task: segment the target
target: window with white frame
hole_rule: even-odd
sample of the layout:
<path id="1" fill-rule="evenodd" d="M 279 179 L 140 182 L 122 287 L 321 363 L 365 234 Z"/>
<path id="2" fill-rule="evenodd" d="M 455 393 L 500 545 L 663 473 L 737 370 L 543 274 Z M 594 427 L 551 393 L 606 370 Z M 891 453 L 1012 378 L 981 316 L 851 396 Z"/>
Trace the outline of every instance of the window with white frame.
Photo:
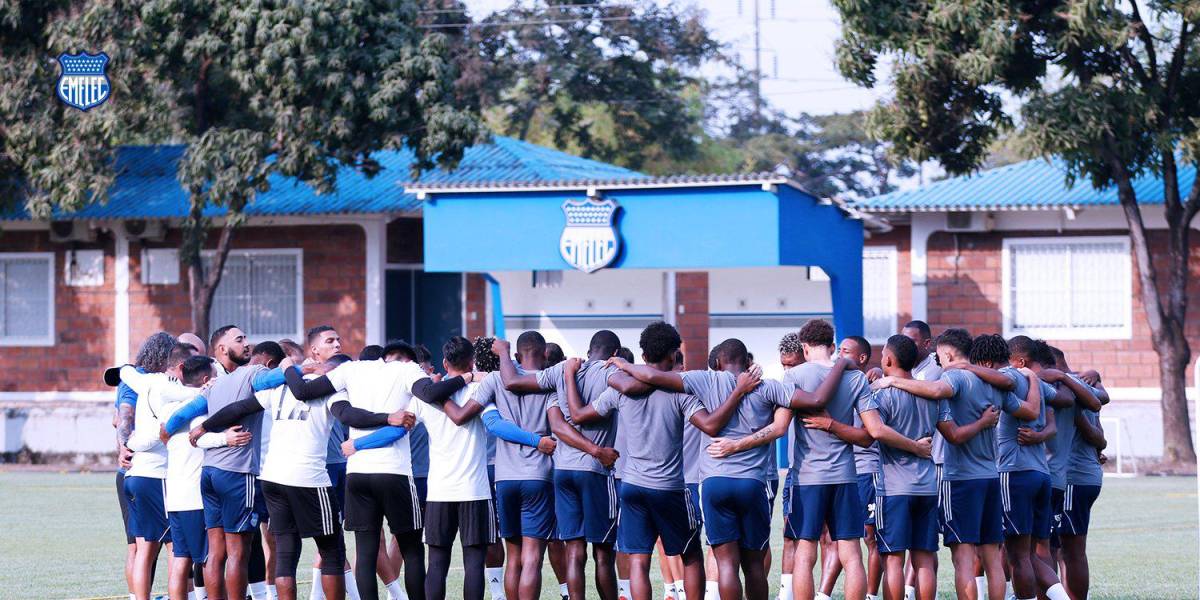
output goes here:
<path id="1" fill-rule="evenodd" d="M 897 301 L 897 249 L 893 246 L 868 246 L 863 248 L 863 295 L 864 336 L 873 343 L 883 343 L 890 336 L 896 333 L 898 308 Z"/>
<path id="2" fill-rule="evenodd" d="M 1127 237 L 1024 238 L 1004 240 L 1002 280 L 1004 328 L 1006 336 L 1021 334 L 1052 339 L 1115 339 L 1131 337 L 1132 303 L 1132 282 L 1130 249 Z"/>
<path id="3" fill-rule="evenodd" d="M 274 339 L 299 336 L 303 330 L 302 250 L 298 249 L 276 250 L 234 250 L 229 253 L 220 282 L 214 295 L 209 323 L 215 328 L 228 324 L 238 325 L 252 340 Z M 206 253 L 205 258 L 211 261 L 212 253 Z"/>
<path id="4" fill-rule="evenodd" d="M 54 264 L 55 258 L 53 253 L 0 253 L 0 346 L 33 346 L 54 345 Z"/>

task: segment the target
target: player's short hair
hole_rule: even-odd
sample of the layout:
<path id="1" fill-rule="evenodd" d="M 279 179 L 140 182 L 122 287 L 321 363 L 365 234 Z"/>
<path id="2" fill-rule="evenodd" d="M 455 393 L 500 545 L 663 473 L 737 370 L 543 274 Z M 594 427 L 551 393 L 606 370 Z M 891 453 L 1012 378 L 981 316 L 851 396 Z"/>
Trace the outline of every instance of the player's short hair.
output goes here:
<path id="1" fill-rule="evenodd" d="M 252 355 L 256 356 L 263 355 L 267 356 L 269 362 L 272 360 L 277 363 L 283 360 L 287 356 L 281 345 L 273 341 L 264 341 L 255 345 L 252 351 Z"/>
<path id="2" fill-rule="evenodd" d="M 449 365 L 460 371 L 466 371 L 471 370 L 475 354 L 473 345 L 470 340 L 462 336 L 454 336 L 445 342 L 442 348 L 444 359 Z"/>
<path id="3" fill-rule="evenodd" d="M 1060 360 L 1065 362 L 1065 356 L 1064 352 L 1060 349 L 1051 345 L 1047 344 L 1047 348 L 1054 358 L 1055 358 L 1056 362 Z"/>
<path id="4" fill-rule="evenodd" d="M 522 333 L 517 339 L 517 351 L 523 353 L 527 352 L 544 355 L 546 344 L 545 338 L 537 330 L 531 330 Z"/>
<path id="5" fill-rule="evenodd" d="M 167 361 L 167 368 L 171 368 L 181 364 L 196 354 L 198 350 L 195 346 L 185 343 L 176 342 L 171 351 Z"/>
<path id="6" fill-rule="evenodd" d="M 173 349 L 178 343 L 175 337 L 168 333 L 160 331 L 148 337 L 140 347 L 135 360 L 137 366 L 150 373 L 157 373 L 165 371 L 168 367 L 169 359 Z"/>
<path id="7" fill-rule="evenodd" d="M 812 319 L 805 323 L 798 332 L 799 341 L 810 346 L 821 347 L 828 347 L 834 345 L 834 330 L 831 324 L 827 321 L 823 319 Z"/>
<path id="8" fill-rule="evenodd" d="M 663 321 L 655 321 L 646 326 L 641 333 L 639 343 L 645 360 L 649 363 L 658 363 L 673 355 L 680 348 L 682 341 L 678 331 L 671 325 Z"/>
<path id="9" fill-rule="evenodd" d="M 1010 355 L 1010 350 L 1007 342 L 1000 334 L 983 334 L 974 338 L 971 345 L 970 353 L 968 357 L 969 361 L 976 364 L 984 362 L 989 362 L 995 364 L 1008 362 Z"/>
<path id="10" fill-rule="evenodd" d="M 794 332 L 789 332 L 781 338 L 778 349 L 781 354 L 802 354 L 802 349 L 800 339 L 798 333 Z"/>
<path id="11" fill-rule="evenodd" d="M 548 342 L 546 345 L 545 354 L 546 366 L 548 367 L 559 363 L 565 360 L 565 354 L 560 346 L 556 343 Z M 632 363 L 632 358 L 628 360 Z M 632 352 L 630 352 L 630 356 L 632 356 Z"/>
<path id="12" fill-rule="evenodd" d="M 872 347 L 870 343 L 866 338 L 856 335 L 846 337 L 845 338 L 855 343 L 859 354 L 865 354 L 868 362 L 872 356 Z"/>
<path id="13" fill-rule="evenodd" d="M 297 343 L 289 338 L 279 339 L 278 343 L 288 356 L 292 356 L 294 360 L 303 359 L 304 355 L 304 349 Z"/>
<path id="14" fill-rule="evenodd" d="M 377 360 L 383 357 L 383 347 L 376 344 L 366 346 L 361 349 L 358 358 L 358 360 L 366 361 Z"/>
<path id="15" fill-rule="evenodd" d="M 684 366 L 685 356 L 681 349 L 676 349 L 674 353 L 674 358 L 675 366 L 678 370 Z"/>
<path id="16" fill-rule="evenodd" d="M 1029 358 L 1040 365 L 1045 368 L 1056 368 L 1058 365 L 1058 359 L 1063 356 L 1062 351 L 1050 345 L 1043 340 L 1034 340 L 1034 348 Z"/>
<path id="17" fill-rule="evenodd" d="M 231 330 L 238 327 L 235 325 L 225 325 L 215 329 L 210 338 L 209 347 L 210 352 L 215 352 L 215 348 L 220 340 Z"/>
<path id="18" fill-rule="evenodd" d="M 890 353 L 896 358 L 898 367 L 906 371 L 911 371 L 917 362 L 918 350 L 915 342 L 908 337 L 901 334 L 897 334 L 889 337 L 885 346 Z"/>
<path id="19" fill-rule="evenodd" d="M 420 363 L 432 361 L 432 354 L 426 346 L 422 344 L 417 344 L 413 349 L 416 356 L 415 362 Z"/>
<path id="20" fill-rule="evenodd" d="M 475 368 L 482 372 L 492 372 L 499 370 L 499 356 L 492 351 L 491 347 L 495 339 L 494 337 L 489 337 L 481 336 L 476 338 L 473 343 L 474 353 Z"/>
<path id="21" fill-rule="evenodd" d="M 201 384 L 203 376 L 212 374 L 213 366 L 213 358 L 203 355 L 198 355 L 190 357 L 181 364 L 181 381 L 186 385 L 194 387 Z"/>
<path id="22" fill-rule="evenodd" d="M 1015 355 L 1019 355 L 1031 357 L 1035 349 L 1035 341 L 1027 335 L 1017 335 L 1007 340 L 1010 356 Z"/>
<path id="23" fill-rule="evenodd" d="M 635 356 L 632 350 L 627 347 L 622 346 L 616 351 L 615 356 L 619 357 L 631 363 L 635 362 Z"/>
<path id="24" fill-rule="evenodd" d="M 717 358 L 724 364 L 736 364 L 745 368 L 749 366 L 750 362 L 749 353 L 747 348 L 741 340 L 736 338 L 729 338 L 717 345 L 714 349 Z"/>
<path id="25" fill-rule="evenodd" d="M 394 339 L 389 341 L 384 345 L 383 356 L 385 359 L 394 354 L 405 360 L 416 361 L 416 353 L 413 347 L 407 341 Z"/>
<path id="26" fill-rule="evenodd" d="M 592 337 L 589 344 L 589 355 L 596 354 L 606 357 L 611 357 L 621 345 L 619 338 L 615 333 L 609 330 L 598 330 Z"/>
<path id="27" fill-rule="evenodd" d="M 321 334 L 328 331 L 336 331 L 335 328 L 329 325 L 318 325 L 308 330 L 306 337 L 306 344 L 310 346 L 314 343 Z"/>
<path id="28" fill-rule="evenodd" d="M 972 343 L 972 339 L 969 333 L 966 329 L 958 328 L 951 328 L 946 330 L 936 338 L 936 346 L 946 345 L 954 348 L 964 357 L 969 357 Z"/>
<path id="29" fill-rule="evenodd" d="M 930 326 L 925 322 L 921 320 L 912 320 L 905 324 L 902 329 L 912 328 L 918 331 L 923 339 L 927 340 L 932 338 L 932 334 Z"/>
<path id="30" fill-rule="evenodd" d="M 348 354 L 340 353 L 332 356 L 324 362 L 331 368 L 334 368 L 342 364 L 354 360 Z"/>
<path id="31" fill-rule="evenodd" d="M 709 369 L 714 371 L 718 369 L 718 360 L 719 356 L 720 344 L 719 344 L 712 347 L 708 356 L 707 361 L 708 370 Z"/>

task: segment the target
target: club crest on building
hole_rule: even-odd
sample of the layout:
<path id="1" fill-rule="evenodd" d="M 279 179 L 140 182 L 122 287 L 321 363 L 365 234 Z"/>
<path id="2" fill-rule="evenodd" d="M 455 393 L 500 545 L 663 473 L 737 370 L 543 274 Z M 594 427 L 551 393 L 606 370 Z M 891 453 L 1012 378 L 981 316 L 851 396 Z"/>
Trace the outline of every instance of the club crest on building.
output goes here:
<path id="1" fill-rule="evenodd" d="M 620 241 L 613 222 L 619 206 L 615 200 L 586 199 L 588 200 L 567 200 L 561 205 L 566 218 L 566 223 L 560 238 L 560 252 L 563 259 L 577 269 L 589 273 L 610 265 L 619 253 Z"/>
<path id="2" fill-rule="evenodd" d="M 66 104 L 82 111 L 86 111 L 102 104 L 108 99 L 111 93 L 111 86 L 105 71 L 110 58 L 106 53 L 92 54 L 84 52 L 79 54 L 62 53 L 58 58 L 61 69 L 61 74 L 56 84 L 56 91 L 59 98 Z"/>

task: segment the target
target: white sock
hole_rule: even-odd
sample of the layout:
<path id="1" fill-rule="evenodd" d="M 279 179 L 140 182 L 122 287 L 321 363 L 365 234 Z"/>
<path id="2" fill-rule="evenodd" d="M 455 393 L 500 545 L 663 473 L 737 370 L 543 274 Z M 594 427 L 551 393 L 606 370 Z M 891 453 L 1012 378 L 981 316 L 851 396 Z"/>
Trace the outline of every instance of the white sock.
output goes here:
<path id="1" fill-rule="evenodd" d="M 975 579 L 977 590 L 977 598 L 988 598 L 988 586 L 986 576 L 977 576 Z"/>
<path id="2" fill-rule="evenodd" d="M 664 582 L 664 600 L 678 600 L 679 598 L 674 582 Z"/>
<path id="3" fill-rule="evenodd" d="M 1061 583 L 1056 583 L 1048 588 L 1045 593 L 1046 597 L 1050 600 L 1069 600 L 1069 597 Z"/>
<path id="4" fill-rule="evenodd" d="M 905 587 L 905 600 L 916 600 L 916 587 L 907 585 Z"/>
<path id="5" fill-rule="evenodd" d="M 249 583 L 248 588 L 252 600 L 269 600 L 267 594 L 267 587 L 265 581 L 258 581 L 260 582 Z"/>
<path id="6" fill-rule="evenodd" d="M 683 580 L 676 580 L 674 583 L 677 597 L 681 600 L 686 600 L 686 589 Z"/>
<path id="7" fill-rule="evenodd" d="M 721 600 L 717 581 L 707 581 L 705 588 L 705 600 Z"/>
<path id="8" fill-rule="evenodd" d="M 349 570 L 344 570 L 344 577 L 346 592 L 346 600 L 362 600 L 358 592 L 356 582 L 353 571 Z"/>
<path id="9" fill-rule="evenodd" d="M 136 600 L 136 595 L 132 593 L 130 593 L 129 596 L 129 600 Z"/>
<path id="10" fill-rule="evenodd" d="M 486 567 L 485 571 L 488 587 L 490 591 L 492 600 L 505 600 L 505 595 L 503 585 L 504 574 L 503 567 Z"/>
<path id="11" fill-rule="evenodd" d="M 388 600 L 409 600 L 409 599 L 402 585 L 402 579 L 399 577 L 393 581 L 385 585 L 388 595 Z"/>
<path id="12" fill-rule="evenodd" d="M 781 574 L 781 584 L 777 600 L 792 600 L 793 596 L 792 579 L 792 574 Z"/>
<path id="13" fill-rule="evenodd" d="M 321 582 L 321 572 L 319 568 L 312 568 L 312 586 L 310 592 L 309 600 L 326 600 Z"/>
<path id="14" fill-rule="evenodd" d="M 865 599 L 866 600 L 879 600 L 879 596 L 874 594 L 866 594 Z"/>
<path id="15" fill-rule="evenodd" d="M 814 600 L 831 600 L 831 596 L 830 596 L 818 591 L 814 595 Z"/>
<path id="16" fill-rule="evenodd" d="M 631 596 L 630 584 L 630 580 L 626 579 L 618 579 L 618 600 L 630 600 Z"/>
<path id="17" fill-rule="evenodd" d="M 199 600 L 208 600 L 207 590 L 203 587 L 195 589 L 196 599 Z"/>
<path id="18" fill-rule="evenodd" d="M 561 598 L 565 599 L 569 598 L 569 592 L 567 583 L 559 583 L 559 591 Z"/>
<path id="19" fill-rule="evenodd" d="M 195 591 L 192 591 L 188 593 L 188 600 L 199 600 Z"/>
<path id="20" fill-rule="evenodd" d="M 277 588 L 274 584 L 268 584 L 268 592 L 270 600 L 278 600 Z"/>

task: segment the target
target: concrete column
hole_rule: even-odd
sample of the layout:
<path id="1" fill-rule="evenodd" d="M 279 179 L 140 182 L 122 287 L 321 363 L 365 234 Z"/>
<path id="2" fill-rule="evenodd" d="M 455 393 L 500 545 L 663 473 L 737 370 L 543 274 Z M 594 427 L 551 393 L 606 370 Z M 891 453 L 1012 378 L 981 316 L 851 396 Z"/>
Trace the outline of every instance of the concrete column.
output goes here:
<path id="1" fill-rule="evenodd" d="M 933 233 L 944 228 L 945 222 L 945 217 L 943 213 L 914 213 L 911 220 L 910 231 L 910 252 L 912 291 L 911 300 L 911 319 L 916 320 L 928 321 L 927 306 L 928 299 L 927 278 L 927 243 Z"/>
<path id="2" fill-rule="evenodd" d="M 384 281 L 385 275 L 384 268 L 386 261 L 387 225 L 385 219 L 372 219 L 359 222 L 365 233 L 365 295 L 366 299 L 365 314 L 365 335 L 367 344 L 384 344 L 385 338 L 384 302 L 385 298 Z"/>
<path id="3" fill-rule="evenodd" d="M 113 321 L 114 335 L 114 364 L 125 364 L 130 362 L 130 320 L 129 281 L 130 274 L 129 261 L 129 240 L 120 224 L 116 224 L 113 228 L 115 241 L 114 280 L 114 317 Z"/>

